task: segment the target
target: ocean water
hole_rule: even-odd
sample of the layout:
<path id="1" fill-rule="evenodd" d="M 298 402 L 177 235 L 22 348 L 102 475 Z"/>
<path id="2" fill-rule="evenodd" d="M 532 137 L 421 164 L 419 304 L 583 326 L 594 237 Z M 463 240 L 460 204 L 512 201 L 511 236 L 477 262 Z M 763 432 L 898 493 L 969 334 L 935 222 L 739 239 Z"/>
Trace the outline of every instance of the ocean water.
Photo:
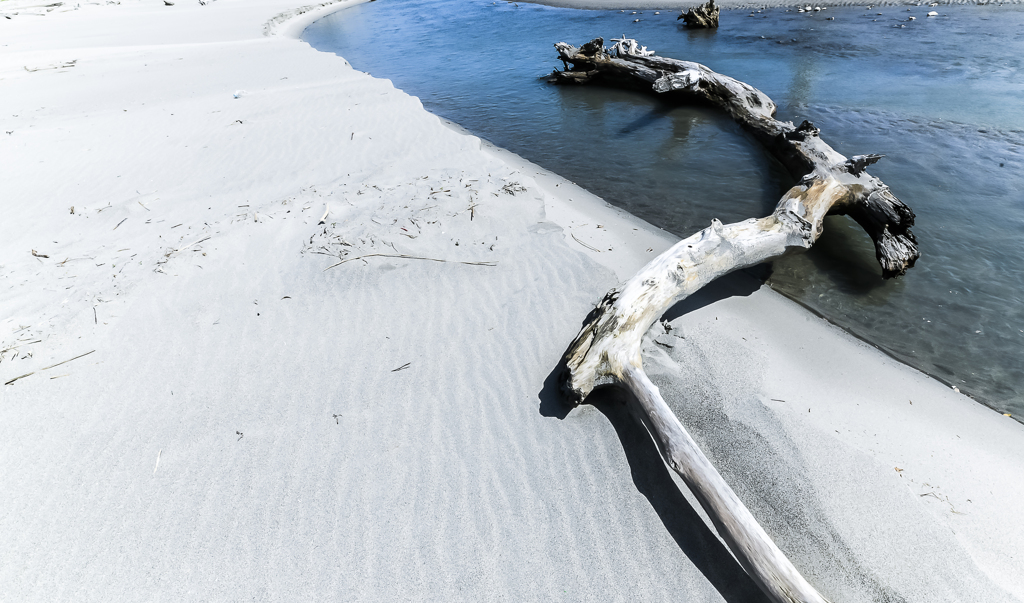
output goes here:
<path id="1" fill-rule="evenodd" d="M 563 40 L 577 46 L 599 35 L 607 40 L 625 34 L 665 56 L 695 61 L 760 88 L 779 104 L 779 119 L 813 121 L 826 141 L 844 155 L 880 153 L 887 157 L 869 169 L 914 209 L 922 257 L 905 277 L 883 281 L 869 238 L 848 217 L 828 217 L 824 234 L 812 250 L 774 261 L 769 285 L 901 360 L 940 379 L 999 411 L 1024 414 L 1024 6 L 836 7 L 814 13 L 723 11 L 718 31 L 685 31 L 673 11 L 591 11 L 478 0 L 380 0 L 337 12 L 309 26 L 302 38 L 315 48 L 344 56 L 355 68 L 392 81 L 432 111 L 587 188 L 612 203 L 683 238 L 708 225 L 713 217 L 728 222 L 767 215 L 792 181 L 785 171 L 730 119 L 712 109 L 673 106 L 650 94 L 592 87 L 557 87 L 542 78 L 560 64 L 552 44 Z"/>

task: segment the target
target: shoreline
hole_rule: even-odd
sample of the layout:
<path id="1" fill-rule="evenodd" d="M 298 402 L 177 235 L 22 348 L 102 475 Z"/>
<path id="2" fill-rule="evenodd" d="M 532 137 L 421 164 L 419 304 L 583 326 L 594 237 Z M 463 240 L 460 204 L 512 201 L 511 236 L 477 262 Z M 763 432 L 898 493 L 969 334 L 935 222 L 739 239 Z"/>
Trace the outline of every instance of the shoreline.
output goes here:
<path id="1" fill-rule="evenodd" d="M 267 599 L 340 596 L 356 600 L 505 597 L 580 600 L 612 597 L 743 599 L 712 529 L 685 515 L 672 478 L 659 474 L 650 441 L 608 402 L 563 409 L 549 386 L 557 358 L 599 296 L 677 240 L 565 180 L 424 111 L 416 98 L 295 40 L 308 22 L 346 5 L 319 6 L 264 32 L 269 22 L 297 11 L 287 0 L 217 1 L 204 7 L 131 2 L 3 24 L 13 51 L 0 58 L 0 85 L 18 117 L 3 116 L 13 178 L 4 185 L 9 223 L 0 230 L 7 285 L 0 301 L 16 315 L 1 322 L 2 336 L 40 338 L 34 356 L 0 362 L 3 381 L 32 369 L 36 373 L 0 390 L 0 492 L 6 492 L 0 532 L 10 535 L 0 578 L 22 600 L 158 595 Z M 1024 533 L 1012 523 L 1012 506 L 1024 495 L 1024 429 L 739 274 L 717 282 L 670 313 L 675 335 L 652 334 L 644 353 L 649 372 L 713 462 L 800 569 L 836 601 L 870 600 L 884 594 L 916 600 L 1024 601 L 1024 562 L 1014 550 Z M 367 259 L 331 269 L 348 245 Z M 90 349 L 97 352 L 54 369 L 44 368 Z M 396 252 L 443 262 L 395 258 Z"/>
<path id="2" fill-rule="evenodd" d="M 819 7 L 852 7 L 863 6 L 882 7 L 933 6 L 937 7 L 974 5 L 981 6 L 1013 6 L 1021 4 L 1021 0 L 1012 0 L 1004 2 L 996 2 L 980 0 L 933 0 L 929 1 L 907 0 L 888 0 L 880 2 L 858 2 L 851 0 L 827 0 L 823 2 L 797 2 L 793 0 L 768 0 L 761 2 L 746 0 L 716 0 L 716 4 L 723 10 L 786 9 L 802 8 L 809 5 Z M 524 2 L 562 8 L 573 8 L 585 10 L 675 10 L 685 11 L 702 3 L 697 0 L 635 0 L 633 4 L 619 0 L 524 0 Z"/>
<path id="3" fill-rule="evenodd" d="M 618 219 L 627 222 L 618 228 L 624 228 L 635 223 L 641 227 L 649 237 L 635 242 L 637 247 L 648 245 L 658 253 L 665 250 L 681 238 L 645 221 L 611 204 L 583 188 L 485 139 L 480 138 L 487 151 L 504 157 L 509 163 L 532 166 L 547 176 L 544 180 L 548 185 L 543 188 L 550 194 L 557 194 L 550 185 L 555 180 L 570 184 L 578 189 L 575 194 L 587 200 L 583 209 L 566 214 L 565 208 L 549 205 L 545 208 L 555 222 L 571 233 L 573 218 L 578 219 L 585 215 L 600 217 L 606 223 Z M 794 304 L 849 337 L 873 349 L 895 362 L 951 389 L 956 385 L 939 376 L 913 365 L 848 327 L 834 321 L 816 309 L 772 287 L 768 281 L 762 281 L 761 287 L 772 294 L 777 295 Z M 630 267 L 644 265 L 640 255 L 626 251 L 629 261 L 605 261 L 606 256 L 599 256 L 585 246 L 577 245 L 581 251 L 590 255 L 592 259 L 613 270 L 620 281 L 624 281 L 633 275 L 637 269 Z M 979 399 L 975 398 L 971 391 L 957 387 L 956 392 L 978 405 L 1001 416 L 1005 416 L 1000 410 Z M 461 134 L 477 137 L 473 132 L 452 121 L 442 118 L 445 123 Z M 1024 418 L 1014 415 L 1009 418 L 1024 425 Z M 615 243 L 623 243 L 624 239 L 619 238 Z"/>

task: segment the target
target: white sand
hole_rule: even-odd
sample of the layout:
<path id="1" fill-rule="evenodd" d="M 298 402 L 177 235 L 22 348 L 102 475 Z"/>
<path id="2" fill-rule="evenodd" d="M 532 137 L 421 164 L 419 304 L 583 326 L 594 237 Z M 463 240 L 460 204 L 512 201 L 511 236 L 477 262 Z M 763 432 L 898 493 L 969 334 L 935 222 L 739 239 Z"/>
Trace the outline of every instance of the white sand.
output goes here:
<path id="1" fill-rule="evenodd" d="M 754 601 L 760 596 L 673 482 L 648 438 L 607 391 L 571 413 L 559 405 L 552 371 L 583 317 L 603 293 L 673 240 L 561 179 L 443 123 L 405 93 L 293 38 L 327 8 L 267 24 L 295 7 L 294 0 L 218 0 L 208 5 L 122 0 L 122 4 L 29 9 L 21 0 L 4 0 L 0 20 L 0 351 L 0 383 L 36 371 L 0 390 L 0 599 L 14 601 L 283 600 L 617 600 Z M 649 345 L 645 365 L 713 461 L 808 578 L 835 601 L 1024 601 L 1024 428 L 887 357 L 739 274 L 673 311 L 674 334 Z M 342 251 L 435 257 L 449 262 L 374 257 L 327 269 Z"/>

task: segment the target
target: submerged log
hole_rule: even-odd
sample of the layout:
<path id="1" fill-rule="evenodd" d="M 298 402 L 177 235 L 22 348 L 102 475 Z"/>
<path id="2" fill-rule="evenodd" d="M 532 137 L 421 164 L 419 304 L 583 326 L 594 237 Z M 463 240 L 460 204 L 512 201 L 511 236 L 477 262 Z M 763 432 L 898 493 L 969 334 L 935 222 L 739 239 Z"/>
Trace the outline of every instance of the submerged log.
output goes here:
<path id="1" fill-rule="evenodd" d="M 698 447 L 643 370 L 640 351 L 643 338 L 653 323 L 673 305 L 724 274 L 812 246 L 821 233 L 826 214 L 849 214 L 871 237 L 885 278 L 901 275 L 920 257 L 911 229 L 915 214 L 880 181 L 864 170 L 881 156 L 860 155 L 847 159 L 819 138 L 819 130 L 806 120 L 798 126 L 775 119 L 776 105 L 767 95 L 747 84 L 714 72 L 700 64 L 633 52 L 639 45 L 620 40 L 610 52 L 599 37 L 578 49 L 564 42 L 555 45 L 567 70 L 551 74 L 556 83 L 627 86 L 713 105 L 723 110 L 748 131 L 798 180 L 769 216 L 726 225 L 716 220 L 707 228 L 683 240 L 652 261 L 621 286 L 608 293 L 589 316 L 564 356 L 563 390 L 571 401 L 580 404 L 598 383 L 618 382 L 632 391 L 637 410 L 669 466 L 680 475 L 705 510 L 742 567 L 774 602 L 826 602 L 782 553 Z"/>
<path id="2" fill-rule="evenodd" d="M 709 0 L 706 4 L 690 8 L 687 12 L 680 14 L 676 20 L 682 19 L 687 27 L 696 28 L 717 28 L 719 25 L 719 15 L 720 11 L 719 7 L 715 5 L 714 0 Z"/>

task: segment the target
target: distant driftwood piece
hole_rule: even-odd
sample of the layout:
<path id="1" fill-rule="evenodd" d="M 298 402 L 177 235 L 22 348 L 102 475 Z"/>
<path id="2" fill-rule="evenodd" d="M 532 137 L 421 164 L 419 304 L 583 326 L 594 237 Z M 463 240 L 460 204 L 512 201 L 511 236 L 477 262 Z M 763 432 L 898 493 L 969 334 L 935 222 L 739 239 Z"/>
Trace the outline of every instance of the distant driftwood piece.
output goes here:
<path id="1" fill-rule="evenodd" d="M 666 463 L 681 476 L 705 510 L 742 567 L 774 602 L 826 602 L 781 552 L 697 446 L 642 369 L 641 344 L 646 331 L 677 301 L 690 295 L 720 276 L 783 255 L 789 250 L 809 248 L 821 234 L 826 214 L 850 214 L 874 240 L 877 257 L 886 278 L 903 274 L 920 257 L 911 228 L 915 215 L 878 180 L 864 170 L 881 157 L 875 154 L 845 158 L 820 139 L 818 130 L 806 120 L 798 126 L 775 119 L 776 103 L 757 89 L 695 63 L 627 52 L 639 45 L 619 42 L 611 54 L 600 37 L 578 49 L 564 42 L 555 45 L 567 71 L 552 73 L 554 82 L 575 84 L 600 83 L 638 88 L 720 107 L 750 132 L 799 180 L 781 199 L 771 216 L 726 225 L 716 220 L 707 228 L 680 242 L 645 266 L 638 274 L 607 294 L 590 315 L 565 354 L 566 369 L 561 388 L 574 403 L 580 403 L 598 383 L 617 382 L 627 387 L 636 398 L 636 410 L 655 440 Z"/>
<path id="2" fill-rule="evenodd" d="M 688 11 L 679 15 L 676 20 L 682 19 L 687 27 L 696 28 L 717 28 L 719 25 L 719 15 L 720 11 L 719 7 L 715 5 L 714 0 L 709 0 L 706 4 L 690 8 Z"/>

